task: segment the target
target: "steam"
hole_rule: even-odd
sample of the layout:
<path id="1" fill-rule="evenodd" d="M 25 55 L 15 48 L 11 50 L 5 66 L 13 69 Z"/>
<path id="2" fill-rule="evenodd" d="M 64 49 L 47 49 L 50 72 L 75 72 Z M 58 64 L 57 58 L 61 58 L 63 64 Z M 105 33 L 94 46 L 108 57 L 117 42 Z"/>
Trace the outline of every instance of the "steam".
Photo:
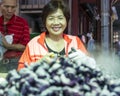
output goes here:
<path id="1" fill-rule="evenodd" d="M 118 78 L 120 78 L 120 57 L 119 57 L 114 53 L 116 52 L 110 52 L 109 54 L 105 52 L 102 52 L 100 49 L 100 47 L 98 47 L 98 51 L 97 49 L 94 54 L 94 58 L 96 59 L 97 64 L 105 76 L 109 76 L 109 77 L 117 79 Z"/>

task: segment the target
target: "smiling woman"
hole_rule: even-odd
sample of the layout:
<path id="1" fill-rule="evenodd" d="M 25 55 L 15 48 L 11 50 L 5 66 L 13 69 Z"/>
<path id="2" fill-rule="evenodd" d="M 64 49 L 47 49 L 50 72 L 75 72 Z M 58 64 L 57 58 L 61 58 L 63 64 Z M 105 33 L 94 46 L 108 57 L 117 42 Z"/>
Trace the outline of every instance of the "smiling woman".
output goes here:
<path id="1" fill-rule="evenodd" d="M 42 16 L 43 23 L 47 31 L 40 34 L 42 35 L 34 37 L 28 44 L 22 56 L 19 61 L 18 71 L 19 70 L 26 66 L 23 64 L 27 63 L 30 64 L 31 62 L 35 62 L 51 52 L 55 53 L 53 54 L 58 54 L 64 56 L 68 56 L 68 54 L 71 50 L 72 47 L 76 49 L 78 49 L 87 54 L 87 51 L 85 47 L 79 38 L 76 36 L 69 35 L 64 33 L 66 28 L 67 28 L 68 23 L 70 18 L 69 8 L 63 0 L 51 0 L 49 3 L 44 6 Z"/>

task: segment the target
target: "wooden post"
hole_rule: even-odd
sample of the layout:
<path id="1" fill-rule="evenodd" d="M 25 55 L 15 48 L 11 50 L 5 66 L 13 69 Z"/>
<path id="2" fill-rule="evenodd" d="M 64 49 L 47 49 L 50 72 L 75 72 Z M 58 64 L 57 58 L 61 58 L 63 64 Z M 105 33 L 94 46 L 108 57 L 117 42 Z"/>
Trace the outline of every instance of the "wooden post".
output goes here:
<path id="1" fill-rule="evenodd" d="M 79 3 L 78 0 L 72 0 L 72 4 L 71 15 L 71 31 L 72 29 L 71 34 L 74 35 L 78 35 L 79 31 L 79 5 L 78 7 Z"/>

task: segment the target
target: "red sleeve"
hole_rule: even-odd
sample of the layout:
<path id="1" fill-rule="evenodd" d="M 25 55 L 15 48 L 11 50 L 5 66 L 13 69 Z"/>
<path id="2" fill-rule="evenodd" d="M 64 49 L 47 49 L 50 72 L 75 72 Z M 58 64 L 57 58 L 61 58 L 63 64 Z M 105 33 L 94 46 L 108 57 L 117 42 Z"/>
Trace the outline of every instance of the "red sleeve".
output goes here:
<path id="1" fill-rule="evenodd" d="M 24 23 L 23 28 L 23 33 L 22 31 L 23 35 L 22 33 L 23 36 L 21 42 L 20 40 L 20 44 L 22 44 L 26 46 L 27 44 L 30 40 L 30 35 L 29 28 L 28 24 L 26 20 L 23 20 Z"/>

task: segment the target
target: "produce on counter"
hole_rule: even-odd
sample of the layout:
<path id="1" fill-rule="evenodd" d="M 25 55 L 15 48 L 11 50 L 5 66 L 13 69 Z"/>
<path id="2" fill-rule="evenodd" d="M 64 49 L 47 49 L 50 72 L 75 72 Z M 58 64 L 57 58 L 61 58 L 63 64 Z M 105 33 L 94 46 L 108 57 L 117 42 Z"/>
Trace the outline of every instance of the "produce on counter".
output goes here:
<path id="1" fill-rule="evenodd" d="M 41 60 L 37 62 L 33 63 L 29 66 L 27 66 L 19 71 L 15 70 L 11 70 L 8 74 L 6 78 L 6 79 L 1 78 L 0 83 L 0 96 L 120 96 L 120 80 L 113 80 L 104 76 L 98 67 L 94 68 L 93 68 L 83 63 L 79 64 L 72 61 L 71 60 L 70 58 L 60 56 L 59 58 L 54 59 L 50 62 L 49 63 L 44 59 Z"/>

